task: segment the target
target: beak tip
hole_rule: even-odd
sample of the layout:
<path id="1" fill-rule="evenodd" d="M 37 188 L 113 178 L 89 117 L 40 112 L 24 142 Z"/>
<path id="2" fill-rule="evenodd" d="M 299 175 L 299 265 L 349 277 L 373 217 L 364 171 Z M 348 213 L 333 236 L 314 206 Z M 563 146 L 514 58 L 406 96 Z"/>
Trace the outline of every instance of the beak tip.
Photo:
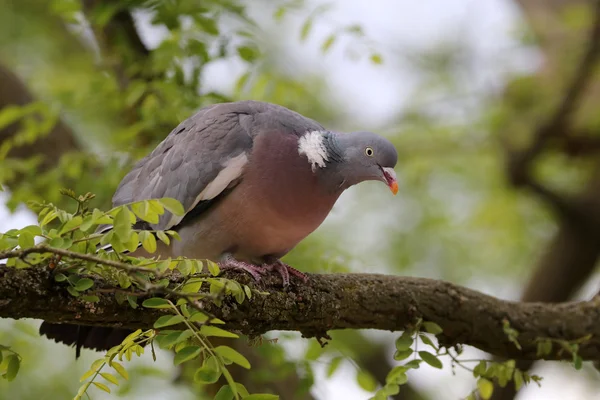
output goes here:
<path id="1" fill-rule="evenodd" d="M 393 195 L 396 195 L 399 189 L 398 187 L 398 183 L 395 181 L 390 184 L 390 190 L 392 191 Z"/>

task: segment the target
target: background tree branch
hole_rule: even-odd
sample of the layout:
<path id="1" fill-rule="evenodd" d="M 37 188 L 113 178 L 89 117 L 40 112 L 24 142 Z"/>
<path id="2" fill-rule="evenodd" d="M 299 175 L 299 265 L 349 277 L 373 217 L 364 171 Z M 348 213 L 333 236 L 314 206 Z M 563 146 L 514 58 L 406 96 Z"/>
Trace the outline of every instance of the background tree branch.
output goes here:
<path id="1" fill-rule="evenodd" d="M 33 143 L 20 146 L 13 146 L 9 152 L 8 156 L 16 158 L 25 158 L 40 154 L 43 158 L 40 165 L 40 169 L 46 169 L 52 167 L 57 164 L 61 156 L 67 152 L 79 150 L 80 147 L 73 132 L 69 126 L 60 119 L 49 134 L 39 139 Z M 9 106 L 20 106 L 28 104 L 34 101 L 34 97 L 19 77 L 11 71 L 4 65 L 0 62 L 0 110 Z M 0 144 L 14 135 L 20 130 L 21 122 L 18 121 L 0 130 Z"/>
<path id="2" fill-rule="evenodd" d="M 558 150 L 569 155 L 572 140 L 581 140 L 591 152 L 576 152 L 579 157 L 587 156 L 593 159 L 595 146 L 588 138 L 594 137 L 593 128 L 583 128 L 584 133 L 578 133 L 582 129 L 581 116 L 598 106 L 599 81 L 594 73 L 600 51 L 600 1 L 590 0 L 540 2 L 529 0 L 517 0 L 533 32 L 546 61 L 535 77 L 542 85 L 556 79 L 564 81 L 565 57 L 580 54 L 578 63 L 556 107 L 545 123 L 534 132 L 531 145 L 524 150 L 510 154 L 507 175 L 514 186 L 528 189 L 555 210 L 559 223 L 557 233 L 547 244 L 521 296 L 521 301 L 558 302 L 567 301 L 591 277 L 600 255 L 600 242 L 598 206 L 600 201 L 600 167 L 596 164 L 591 178 L 586 186 L 580 193 L 568 196 L 551 189 L 531 176 L 530 169 L 542 153 L 556 150 L 552 139 L 559 141 Z M 565 23 L 565 15 L 571 7 L 584 7 L 589 9 L 591 25 L 575 29 L 569 28 Z M 517 395 L 513 384 L 494 389 L 493 400 L 511 400 Z M 523 370 L 528 370 L 533 365 L 533 361 L 521 360 L 516 365 Z"/>
<path id="3" fill-rule="evenodd" d="M 241 304 L 226 298 L 220 308 L 207 301 L 203 303 L 206 311 L 226 321 L 228 328 L 250 336 L 259 335 L 272 330 L 292 330 L 301 332 L 305 337 L 324 337 L 329 330 L 342 329 L 375 329 L 399 331 L 409 327 L 418 317 L 437 323 L 445 330 L 438 338 L 443 345 L 465 344 L 474 346 L 495 355 L 509 358 L 538 359 L 536 338 L 573 341 L 591 335 L 590 339 L 580 344 L 579 356 L 587 360 L 600 360 L 600 296 L 589 301 L 557 304 L 519 303 L 501 300 L 470 289 L 431 279 L 390 276 L 373 274 L 311 275 L 309 285 L 294 285 L 288 290 L 281 290 L 279 279 L 273 276 L 266 277 L 259 288 L 269 295 L 255 294 L 252 299 Z M 87 303 L 68 294 L 64 287 L 54 282 L 50 270 L 43 268 L 21 269 L 2 267 L 0 273 L 0 317 L 19 318 L 41 318 L 45 321 L 131 328 L 149 328 L 164 311 L 130 307 L 118 304 L 109 289 L 117 289 L 106 282 L 98 281 L 95 287 L 102 289 L 96 293 L 101 299 L 98 303 Z M 505 319 L 519 334 L 520 351 L 508 338 L 503 329 Z M 542 357 L 546 359 L 571 359 L 571 355 L 555 345 L 551 354 Z M 246 275 L 228 272 L 227 276 L 255 287 Z"/>

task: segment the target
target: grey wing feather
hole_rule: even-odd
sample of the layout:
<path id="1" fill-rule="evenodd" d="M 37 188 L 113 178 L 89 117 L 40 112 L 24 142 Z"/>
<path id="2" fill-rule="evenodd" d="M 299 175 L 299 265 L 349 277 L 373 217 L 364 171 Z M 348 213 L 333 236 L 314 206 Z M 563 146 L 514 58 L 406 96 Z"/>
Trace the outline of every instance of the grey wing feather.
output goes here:
<path id="1" fill-rule="evenodd" d="M 191 210 L 200 193 L 217 177 L 229 160 L 241 155 L 249 153 L 252 147 L 252 136 L 240 124 L 240 114 L 224 111 L 218 105 L 204 109 L 175 128 L 153 152 L 136 164 L 130 173 L 125 176 L 113 197 L 114 206 L 142 200 L 166 197 L 172 197 L 181 202 L 187 212 Z M 173 217 L 168 211 L 160 219 L 158 224 L 151 226 L 155 229 L 168 229 L 182 219 Z"/>
<path id="2" fill-rule="evenodd" d="M 219 174 L 230 161 L 243 154 L 250 157 L 254 138 L 259 134 L 282 129 L 299 136 L 310 130 L 320 130 L 325 129 L 314 121 L 286 108 L 273 104 L 255 101 L 241 101 L 232 103 L 223 103 L 205 107 L 176 127 L 156 148 L 153 152 L 138 162 L 121 182 L 113 198 L 113 202 L 115 206 L 142 200 L 169 197 L 175 198 L 182 203 L 187 213 L 199 202 L 198 196 L 206 190 L 203 200 L 208 200 L 217 196 L 226 189 L 231 189 L 241 178 L 236 176 L 225 188 L 213 183 Z M 169 229 L 181 220 L 166 212 L 152 229 Z M 225 176 L 225 183 L 231 176 Z"/>

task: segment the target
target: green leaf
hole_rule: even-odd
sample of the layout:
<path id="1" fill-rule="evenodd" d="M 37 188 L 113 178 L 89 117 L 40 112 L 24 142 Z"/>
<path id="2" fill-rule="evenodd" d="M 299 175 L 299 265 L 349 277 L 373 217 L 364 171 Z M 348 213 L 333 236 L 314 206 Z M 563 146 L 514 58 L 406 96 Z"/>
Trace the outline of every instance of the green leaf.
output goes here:
<path id="1" fill-rule="evenodd" d="M 477 377 L 485 375 L 487 368 L 487 363 L 485 360 L 481 360 L 473 370 L 473 373 L 474 377 Z"/>
<path id="2" fill-rule="evenodd" d="M 94 219 L 92 215 L 88 215 L 88 216 L 84 218 L 80 226 L 80 230 L 84 232 L 87 232 L 95 223 Z"/>
<path id="3" fill-rule="evenodd" d="M 201 288 L 203 281 L 199 280 L 187 283 L 182 287 L 181 292 L 186 293 L 198 293 Z"/>
<path id="4" fill-rule="evenodd" d="M 57 282 L 63 282 L 67 280 L 67 279 L 66 275 L 62 274 L 63 273 L 59 273 L 54 276 L 54 280 Z"/>
<path id="5" fill-rule="evenodd" d="M 494 386 L 492 382 L 484 378 L 480 378 L 477 382 L 477 388 L 480 396 L 483 400 L 487 400 L 491 398 L 492 394 L 493 394 Z"/>
<path id="6" fill-rule="evenodd" d="M 366 391 L 371 392 L 375 391 L 377 385 L 376 381 L 370 373 L 360 368 L 357 372 L 357 382 L 360 387 Z"/>
<path id="7" fill-rule="evenodd" d="M 159 200 L 161 201 L 160 202 L 164 207 L 166 209 L 176 216 L 181 216 L 185 215 L 185 211 L 183 205 L 177 200 L 173 198 L 163 198 Z"/>
<path id="8" fill-rule="evenodd" d="M 198 23 L 199 27 L 204 31 L 210 34 L 215 36 L 219 35 L 219 31 L 216 20 L 215 20 L 211 18 L 205 18 L 201 16 L 197 15 L 196 14 L 195 18 Z"/>
<path id="9" fill-rule="evenodd" d="M 429 337 L 425 334 L 421 334 L 423 333 L 419 334 L 419 337 L 424 344 L 433 348 L 437 350 L 437 348 Z"/>
<path id="10" fill-rule="evenodd" d="M 156 329 L 179 324 L 183 322 L 184 321 L 184 317 L 180 315 L 164 315 L 166 316 L 162 316 L 154 323 L 153 327 Z"/>
<path id="11" fill-rule="evenodd" d="M 75 216 L 66 222 L 60 230 L 59 233 L 61 235 L 67 232 L 72 230 L 77 227 L 81 225 L 83 218 L 80 216 Z"/>
<path id="12" fill-rule="evenodd" d="M 6 372 L 4 376 L 9 382 L 14 380 L 17 375 L 20 368 L 20 360 L 18 356 L 14 354 L 10 354 L 6 359 L 7 368 Z"/>
<path id="13" fill-rule="evenodd" d="M 166 232 L 166 233 L 175 239 L 179 241 L 181 241 L 181 238 L 179 234 L 175 231 L 170 230 Z"/>
<path id="14" fill-rule="evenodd" d="M 40 226 L 36 225 L 29 225 L 19 230 L 22 232 L 27 232 L 34 236 L 42 236 L 42 234 L 43 234 L 41 229 Z"/>
<path id="15" fill-rule="evenodd" d="M 248 360 L 241 354 L 232 348 L 227 346 L 218 346 L 213 350 L 218 354 L 234 363 L 239 365 L 244 368 L 249 369 L 251 366 Z"/>
<path id="16" fill-rule="evenodd" d="M 517 391 L 519 391 L 523 385 L 524 384 L 523 375 L 522 371 L 518 369 L 517 368 L 514 372 L 514 377 L 513 377 L 515 389 Z"/>
<path id="17" fill-rule="evenodd" d="M 393 357 L 396 361 L 400 361 L 405 359 L 412 355 L 414 351 L 412 351 L 414 350 L 410 348 L 405 350 L 400 350 L 396 351 Z"/>
<path id="18" fill-rule="evenodd" d="M 343 362 L 343 357 L 339 356 L 338 357 L 334 357 L 330 362 L 327 369 L 326 375 L 329 379 L 335 373 L 341 364 L 342 360 Z"/>
<path id="19" fill-rule="evenodd" d="M 121 207 L 114 218 L 114 226 L 113 230 L 115 234 L 121 242 L 127 242 L 131 234 L 132 229 L 129 216 L 129 210 L 125 207 Z"/>
<path id="20" fill-rule="evenodd" d="M 389 384 L 403 385 L 408 382 L 408 378 L 406 374 L 406 366 L 396 366 L 389 372 L 386 378 L 386 383 Z"/>
<path id="21" fill-rule="evenodd" d="M 413 343 L 413 338 L 409 336 L 406 336 L 402 335 L 396 340 L 395 345 L 397 350 L 400 351 L 404 351 L 410 349 Z"/>
<path id="22" fill-rule="evenodd" d="M 111 391 L 109 387 L 104 384 L 97 382 L 92 382 L 95 386 L 104 391 L 108 393 L 111 393 Z"/>
<path id="23" fill-rule="evenodd" d="M 92 368 L 91 368 L 87 371 L 81 376 L 79 381 L 82 382 L 86 380 L 96 373 L 96 369 Z"/>
<path id="24" fill-rule="evenodd" d="M 86 290 L 90 288 L 94 285 L 94 281 L 92 279 L 88 278 L 82 278 L 77 281 L 74 288 L 79 292 L 85 291 Z"/>
<path id="25" fill-rule="evenodd" d="M 201 334 L 208 337 L 209 336 L 221 337 L 234 338 L 240 338 L 237 334 L 230 332 L 227 331 L 217 327 L 208 325 L 203 325 L 201 328 Z"/>
<path id="26" fill-rule="evenodd" d="M 171 308 L 170 302 L 168 300 L 161 298 L 153 297 L 155 298 L 146 299 L 141 305 L 147 308 L 155 308 L 160 309 Z"/>
<path id="27" fill-rule="evenodd" d="M 167 245 L 171 244 L 170 243 L 170 239 L 167 234 L 163 231 L 157 231 L 156 234 L 159 240 L 160 240 Z"/>
<path id="28" fill-rule="evenodd" d="M 418 353 L 421 358 L 424 361 L 431 366 L 435 368 L 441 369 L 443 366 L 442 362 L 433 354 L 429 352 L 425 351 L 419 351 Z"/>
<path id="29" fill-rule="evenodd" d="M 194 377 L 194 381 L 199 382 L 205 384 L 212 384 L 218 381 L 221 375 L 220 366 L 219 368 L 218 362 L 213 356 L 205 360 L 202 367 L 196 370 Z"/>
<path id="30" fill-rule="evenodd" d="M 399 385 L 395 384 L 387 384 L 379 391 L 382 391 L 386 397 L 390 396 L 394 396 L 399 393 L 400 389 Z"/>
<path id="31" fill-rule="evenodd" d="M 539 340 L 537 344 L 537 356 L 540 357 L 545 355 L 549 355 L 552 351 L 553 343 L 549 340 Z"/>
<path id="32" fill-rule="evenodd" d="M 381 55 L 376 53 L 372 53 L 374 54 L 371 54 L 370 59 L 373 64 L 380 65 L 383 63 L 383 59 Z"/>
<path id="33" fill-rule="evenodd" d="M 255 46 L 241 46 L 237 48 L 237 52 L 240 57 L 241 58 L 245 61 L 251 63 L 256 60 L 259 56 L 260 54 L 258 50 Z"/>
<path id="34" fill-rule="evenodd" d="M 117 275 L 117 279 L 118 283 L 121 288 L 126 289 L 131 286 L 131 282 L 132 284 L 130 277 L 124 273 L 118 273 Z"/>
<path id="35" fill-rule="evenodd" d="M 81 299 L 87 302 L 91 303 L 95 303 L 100 301 L 99 297 L 95 295 L 84 295 L 86 296 L 82 296 Z"/>
<path id="36" fill-rule="evenodd" d="M 73 287 L 68 285 L 67 290 L 72 296 L 77 297 L 80 295 L 78 291 Z"/>
<path id="37" fill-rule="evenodd" d="M 18 242 L 19 246 L 23 249 L 30 248 L 35 246 L 34 236 L 31 233 L 27 232 L 23 232 L 19 235 Z"/>
<path id="38" fill-rule="evenodd" d="M 244 286 L 244 291 L 246 295 L 246 297 L 250 300 L 252 297 L 252 292 L 249 286 L 245 285 Z"/>
<path id="39" fill-rule="evenodd" d="M 156 266 L 156 270 L 160 273 L 164 273 L 169 267 L 170 263 L 170 260 L 164 260 L 159 262 L 158 262 Z"/>
<path id="40" fill-rule="evenodd" d="M 157 223 L 158 221 L 158 217 L 156 221 L 157 222 L 154 222 L 148 221 L 149 215 L 150 208 L 148 202 L 149 201 L 141 201 L 139 202 L 135 202 L 130 205 L 131 209 L 133 212 L 138 218 L 147 222 L 153 223 Z M 139 87 L 143 88 L 142 86 Z"/>
<path id="41" fill-rule="evenodd" d="M 52 247 L 58 248 L 62 248 L 64 244 L 64 239 L 61 237 L 54 237 L 56 238 L 52 238 L 49 242 L 49 245 Z"/>
<path id="42" fill-rule="evenodd" d="M 443 333 L 443 329 L 437 324 L 433 322 L 429 321 L 424 321 L 422 324 L 426 332 L 436 335 Z"/>
<path id="43" fill-rule="evenodd" d="M 420 363 L 423 361 L 418 359 L 414 359 L 404 364 L 403 366 L 408 369 L 417 369 L 420 367 Z"/>
<path id="44" fill-rule="evenodd" d="M 178 263 L 177 270 L 184 276 L 188 276 L 192 272 L 193 266 L 192 260 L 186 259 L 185 259 Z"/>
<path id="45" fill-rule="evenodd" d="M 174 331 L 169 333 L 163 337 L 161 334 L 159 337 L 159 345 L 163 348 L 169 348 L 175 345 L 184 341 L 193 336 L 193 332 L 189 329 L 182 331 Z"/>
<path id="46" fill-rule="evenodd" d="M 109 373 L 100 373 L 101 376 L 109 382 L 115 384 L 115 385 L 119 385 L 119 381 L 118 381 L 117 377 Z"/>
<path id="47" fill-rule="evenodd" d="M 128 373 L 124 367 L 122 365 L 115 361 L 113 361 L 112 360 L 111 365 L 115 370 L 120 375 L 126 380 L 130 379 L 129 378 Z"/>
<path id="48" fill-rule="evenodd" d="M 301 28 L 300 39 L 301 41 L 305 41 L 309 34 L 313 24 L 313 22 L 311 18 L 308 18 L 304 23 Z"/>
<path id="49" fill-rule="evenodd" d="M 195 358 L 200 355 L 202 349 L 197 346 L 189 346 L 182 349 L 175 355 L 174 360 L 174 365 L 177 365 Z"/>
<path id="50" fill-rule="evenodd" d="M 138 247 L 139 243 L 139 236 L 137 232 L 133 231 L 131 233 L 128 241 L 123 243 L 128 251 L 130 252 L 134 252 Z"/>
<path id="51" fill-rule="evenodd" d="M 280 397 L 278 395 L 270 394 L 251 394 L 242 398 L 244 399 L 242 400 L 278 400 Z"/>
<path id="52" fill-rule="evenodd" d="M 139 239 L 142 243 L 143 248 L 148 252 L 150 253 L 154 253 L 156 251 L 157 247 L 156 239 L 152 233 L 148 231 L 143 231 L 139 233 Z"/>
<path id="53" fill-rule="evenodd" d="M 321 51 L 324 53 L 326 53 L 331 47 L 335 41 L 336 40 L 336 36 L 334 32 L 327 37 L 321 46 Z"/>
<path id="54" fill-rule="evenodd" d="M 197 322 L 202 323 L 206 322 L 209 318 L 206 314 L 202 313 L 203 312 L 195 311 L 189 319 L 190 322 Z"/>
<path id="55" fill-rule="evenodd" d="M 216 395 L 215 394 L 214 400 L 231 400 L 234 398 L 234 394 L 230 386 L 228 385 L 223 385 L 219 390 Z"/>
<path id="56" fill-rule="evenodd" d="M 220 274 L 220 269 L 218 264 L 209 260 L 207 260 L 207 267 L 211 275 L 216 277 L 217 276 Z"/>
<path id="57" fill-rule="evenodd" d="M 9 105 L 0 110 L 0 128 L 3 128 L 17 121 L 27 115 L 28 110 L 24 107 L 13 105 Z"/>
<path id="58" fill-rule="evenodd" d="M 574 367 L 576 370 L 580 370 L 582 368 L 582 364 L 583 360 L 582 359 L 578 354 L 574 353 L 573 356 L 573 363 Z"/>

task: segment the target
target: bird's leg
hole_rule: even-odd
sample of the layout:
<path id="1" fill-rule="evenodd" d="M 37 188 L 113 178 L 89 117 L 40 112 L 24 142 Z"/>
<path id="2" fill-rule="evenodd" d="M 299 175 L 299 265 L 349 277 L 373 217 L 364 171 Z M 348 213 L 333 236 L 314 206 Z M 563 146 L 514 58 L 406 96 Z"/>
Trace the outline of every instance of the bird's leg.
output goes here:
<path id="1" fill-rule="evenodd" d="M 228 253 L 223 256 L 218 264 L 221 269 L 233 269 L 242 270 L 248 272 L 258 283 L 261 279 L 262 268 L 258 266 L 245 262 L 236 260 L 231 254 Z"/>
<path id="2" fill-rule="evenodd" d="M 271 271 L 275 270 L 281 275 L 283 282 L 284 287 L 289 285 L 289 280 L 290 274 L 295 276 L 301 279 L 304 283 L 308 282 L 308 276 L 294 268 L 284 263 L 276 257 L 269 256 L 265 258 L 265 264 L 262 266 L 267 270 Z"/>

